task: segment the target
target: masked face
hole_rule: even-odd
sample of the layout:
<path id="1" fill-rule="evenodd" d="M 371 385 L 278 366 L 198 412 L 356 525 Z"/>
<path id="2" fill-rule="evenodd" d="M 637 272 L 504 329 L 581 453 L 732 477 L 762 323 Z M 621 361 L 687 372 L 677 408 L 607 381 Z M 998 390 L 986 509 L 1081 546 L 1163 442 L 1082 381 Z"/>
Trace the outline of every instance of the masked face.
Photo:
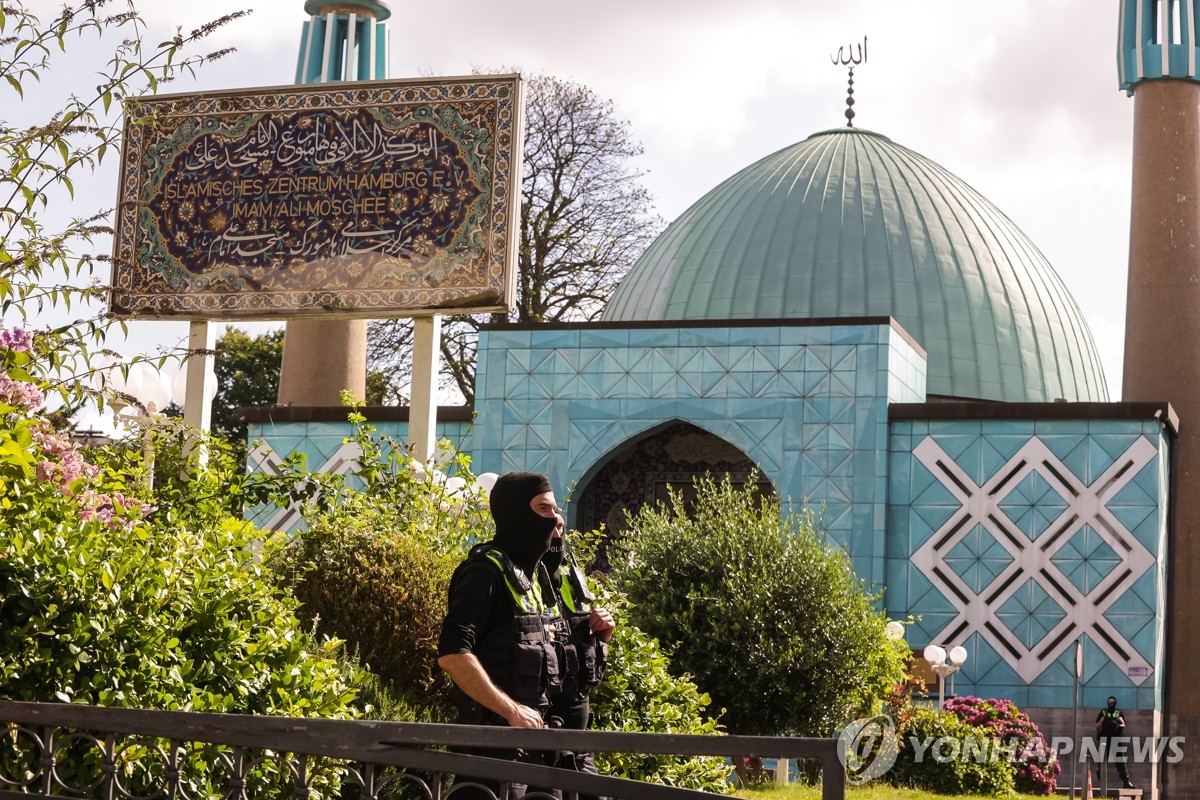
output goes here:
<path id="1" fill-rule="evenodd" d="M 1115 699 L 1110 698 L 1107 702 L 1107 706 L 1110 711 L 1115 709 L 1117 704 Z"/>
<path id="2" fill-rule="evenodd" d="M 533 473 L 510 473 L 497 480 L 490 497 L 491 510 L 496 523 L 495 543 L 507 552 L 510 558 L 530 576 L 550 545 L 553 532 L 558 520 L 556 500 L 545 476 Z"/>

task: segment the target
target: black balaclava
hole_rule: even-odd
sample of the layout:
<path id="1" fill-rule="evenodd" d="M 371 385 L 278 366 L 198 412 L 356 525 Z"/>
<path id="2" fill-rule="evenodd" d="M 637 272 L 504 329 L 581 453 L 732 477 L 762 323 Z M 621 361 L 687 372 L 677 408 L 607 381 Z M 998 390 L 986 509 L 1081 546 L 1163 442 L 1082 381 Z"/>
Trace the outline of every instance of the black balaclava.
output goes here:
<path id="1" fill-rule="evenodd" d="M 499 476 L 490 492 L 489 503 L 496 527 L 495 543 L 532 579 L 538 562 L 549 548 L 557 517 L 544 517 L 533 510 L 530 504 L 538 495 L 552 491 L 548 478 L 542 474 L 526 472 L 516 472 Z"/>
<path id="2" fill-rule="evenodd" d="M 1115 698 L 1110 697 L 1107 702 L 1108 711 L 1109 710 L 1111 711 L 1116 709 L 1117 702 Z"/>

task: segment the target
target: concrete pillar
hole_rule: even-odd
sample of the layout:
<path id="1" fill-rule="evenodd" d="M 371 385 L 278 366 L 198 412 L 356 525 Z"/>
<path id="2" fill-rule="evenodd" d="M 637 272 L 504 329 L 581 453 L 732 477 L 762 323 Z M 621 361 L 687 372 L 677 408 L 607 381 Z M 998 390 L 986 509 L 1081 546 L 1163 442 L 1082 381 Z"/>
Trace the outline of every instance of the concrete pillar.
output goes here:
<path id="1" fill-rule="evenodd" d="M 1127 401 L 1169 401 L 1182 420 L 1173 456 L 1173 533 L 1169 546 L 1166 700 L 1167 735 L 1188 737 L 1184 761 L 1166 767 L 1166 798 L 1200 798 L 1200 753 L 1190 749 L 1200 745 L 1200 681 L 1196 677 L 1200 656 L 1200 598 L 1200 460 L 1200 82 L 1162 78 L 1138 83 L 1135 89 L 1133 168 L 1129 274 L 1122 398 Z"/>
<path id="2" fill-rule="evenodd" d="M 315 320 L 301 319 L 289 321 L 286 326 L 278 399 L 280 405 L 313 406 L 337 406 L 341 404 L 340 391 L 348 389 L 355 399 L 365 400 L 367 320 Z"/>
<path id="3" fill-rule="evenodd" d="M 304 9 L 312 17 L 304 24 L 296 73 L 297 85 L 350 80 L 376 80 L 386 78 L 388 69 L 386 54 L 387 36 L 385 22 L 391 15 L 388 0 L 305 0 Z M 366 320 L 292 320 L 287 323 L 278 398 L 279 404 L 303 406 L 340 406 L 340 392 L 347 388 L 356 399 L 365 399 L 366 373 Z M 371 53 L 370 59 L 360 59 L 364 52 Z"/>
<path id="4" fill-rule="evenodd" d="M 436 432 L 437 390 L 440 356 L 441 316 L 424 316 L 414 318 L 413 363 L 410 396 L 409 436 L 415 458 L 426 462 L 432 456 L 436 442 Z"/>

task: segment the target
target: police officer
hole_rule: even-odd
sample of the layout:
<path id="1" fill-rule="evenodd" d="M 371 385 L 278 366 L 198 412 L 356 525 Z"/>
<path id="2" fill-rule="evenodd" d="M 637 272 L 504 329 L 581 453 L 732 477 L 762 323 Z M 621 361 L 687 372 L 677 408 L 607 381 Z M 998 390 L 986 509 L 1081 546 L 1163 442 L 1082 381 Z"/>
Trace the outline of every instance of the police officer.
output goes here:
<path id="1" fill-rule="evenodd" d="M 1105 760 L 1115 763 L 1119 777 L 1123 783 L 1124 788 L 1131 789 L 1135 788 L 1134 784 L 1130 781 L 1124 760 L 1111 755 L 1112 737 L 1123 737 L 1126 724 L 1122 713 L 1117 707 L 1117 699 L 1111 695 L 1107 700 L 1106 707 L 1100 710 L 1096 720 L 1095 727 L 1100 736 L 1101 751 L 1105 756 Z"/>
<path id="2" fill-rule="evenodd" d="M 541 574 L 548 582 L 546 594 L 553 596 L 558 607 L 561 635 L 557 638 L 566 644 L 561 658 L 563 675 L 561 692 L 551 699 L 551 719 L 568 729 L 583 730 L 588 728 L 590 713 L 589 691 L 603 679 L 607 663 L 608 643 L 615 631 L 615 623 L 610 611 L 593 606 L 595 597 L 584 574 L 567 549 L 564 521 L 560 515 L 549 550 L 541 561 L 545 569 Z M 556 759 L 557 766 L 597 775 L 593 752 L 561 752 Z"/>
<path id="3" fill-rule="evenodd" d="M 476 546 L 453 574 L 449 588 L 447 613 L 438 642 L 439 666 L 451 676 L 461 723 L 529 728 L 544 728 L 549 717 L 551 699 L 561 688 L 559 656 L 563 646 L 555 641 L 556 614 L 536 577 L 540 560 L 548 549 L 558 520 L 556 499 L 548 479 L 539 473 L 517 472 L 498 477 L 488 498 L 497 533 L 492 541 Z M 547 754 L 533 751 L 472 750 L 478 754 L 544 765 L 550 760 Z M 521 798 L 527 787 L 511 785 L 510 800 Z"/>

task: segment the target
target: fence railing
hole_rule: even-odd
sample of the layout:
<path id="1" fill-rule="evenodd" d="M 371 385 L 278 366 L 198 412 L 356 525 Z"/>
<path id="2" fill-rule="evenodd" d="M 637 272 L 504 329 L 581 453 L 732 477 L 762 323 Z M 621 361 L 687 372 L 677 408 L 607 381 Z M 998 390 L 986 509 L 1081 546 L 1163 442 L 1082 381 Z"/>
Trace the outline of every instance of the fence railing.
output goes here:
<path id="1" fill-rule="evenodd" d="M 581 795 L 636 800 L 711 800 L 715 794 L 455 752 L 463 748 L 781 758 L 821 761 L 822 800 L 844 800 L 846 776 L 834 739 L 742 736 L 706 736 L 555 730 L 521 730 L 492 727 L 175 712 L 0 701 L 0 800 L 27 800 L 32 797 L 74 800 L 180 800 L 287 798 L 298 800 L 466 800 L 467 796 L 511 800 L 513 784 L 536 787 L 524 796 L 530 800 Z"/>

